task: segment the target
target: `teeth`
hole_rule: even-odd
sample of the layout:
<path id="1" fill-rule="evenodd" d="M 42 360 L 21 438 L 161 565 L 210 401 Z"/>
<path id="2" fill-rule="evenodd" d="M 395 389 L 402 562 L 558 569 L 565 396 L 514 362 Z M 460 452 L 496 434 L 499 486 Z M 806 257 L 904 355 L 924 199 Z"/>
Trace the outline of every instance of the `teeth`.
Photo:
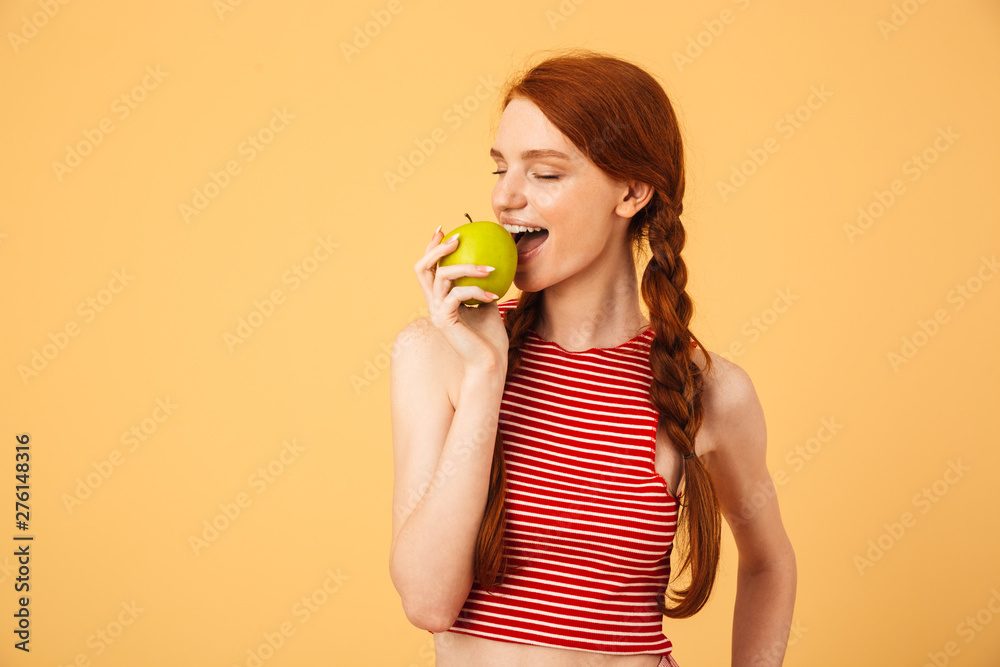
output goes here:
<path id="1" fill-rule="evenodd" d="M 521 232 L 533 232 L 542 231 L 544 228 L 536 227 L 530 227 L 515 225 L 503 224 L 503 227 L 509 232 L 513 234 Z"/>

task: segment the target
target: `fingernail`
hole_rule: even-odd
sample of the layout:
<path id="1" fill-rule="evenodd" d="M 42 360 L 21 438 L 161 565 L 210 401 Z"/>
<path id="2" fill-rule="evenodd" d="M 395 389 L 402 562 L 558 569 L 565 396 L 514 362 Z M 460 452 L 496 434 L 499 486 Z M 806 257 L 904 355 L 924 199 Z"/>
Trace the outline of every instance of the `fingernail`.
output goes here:
<path id="1" fill-rule="evenodd" d="M 442 228 L 443 225 L 439 225 L 439 227 L 437 228 L 432 236 L 436 236 L 437 234 L 441 232 Z"/>
<path id="2" fill-rule="evenodd" d="M 488 272 L 491 272 L 495 270 L 495 267 L 489 266 L 480 266 L 479 268 Z"/>
<path id="3" fill-rule="evenodd" d="M 495 294 L 490 292 L 486 292 L 486 295 L 490 298 L 491 302 L 492 300 L 496 300 L 500 297 L 499 296 Z"/>
<path id="4" fill-rule="evenodd" d="M 459 234 L 455 234 L 455 235 L 448 239 L 447 242 L 457 241 Z"/>

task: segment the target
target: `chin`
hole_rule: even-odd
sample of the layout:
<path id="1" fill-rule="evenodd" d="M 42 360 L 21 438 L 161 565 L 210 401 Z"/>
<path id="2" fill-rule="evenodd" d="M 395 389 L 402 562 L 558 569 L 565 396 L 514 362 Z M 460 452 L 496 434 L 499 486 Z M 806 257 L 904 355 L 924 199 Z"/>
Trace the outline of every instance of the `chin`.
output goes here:
<path id="1" fill-rule="evenodd" d="M 547 285 L 541 282 L 536 278 L 527 278 L 516 273 L 513 284 L 520 292 L 538 292 L 545 288 Z"/>

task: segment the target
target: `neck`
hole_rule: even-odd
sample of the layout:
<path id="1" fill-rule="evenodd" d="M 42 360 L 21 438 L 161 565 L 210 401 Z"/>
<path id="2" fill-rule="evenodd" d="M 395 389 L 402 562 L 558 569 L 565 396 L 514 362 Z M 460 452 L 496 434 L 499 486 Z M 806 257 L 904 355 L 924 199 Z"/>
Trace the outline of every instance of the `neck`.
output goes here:
<path id="1" fill-rule="evenodd" d="M 557 284 L 545 288 L 542 294 L 541 315 L 533 328 L 542 339 L 555 342 L 568 351 L 581 351 L 593 348 L 615 347 L 635 337 L 649 323 L 641 310 L 636 270 L 629 249 L 621 242 L 621 253 L 603 253 L 601 262 Z"/>

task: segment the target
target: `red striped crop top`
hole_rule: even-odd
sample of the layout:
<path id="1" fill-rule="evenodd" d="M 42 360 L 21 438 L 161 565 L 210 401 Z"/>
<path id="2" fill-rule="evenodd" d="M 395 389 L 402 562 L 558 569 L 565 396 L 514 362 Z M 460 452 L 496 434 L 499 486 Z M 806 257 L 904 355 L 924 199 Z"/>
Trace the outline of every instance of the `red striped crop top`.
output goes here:
<path id="1" fill-rule="evenodd" d="M 507 549 L 511 560 L 526 565 L 489 594 L 475 581 L 461 612 L 449 631 L 496 640 L 611 654 L 669 654 L 673 646 L 662 630 L 663 618 L 655 603 L 666 591 L 678 506 L 665 481 L 654 469 L 658 411 L 648 398 L 650 382 L 649 347 L 654 332 L 650 328 L 620 346 L 570 352 L 530 331 L 521 350 L 521 365 L 504 389 L 499 418 L 506 468 Z M 516 298 L 497 304 L 502 315 L 517 304 Z"/>

